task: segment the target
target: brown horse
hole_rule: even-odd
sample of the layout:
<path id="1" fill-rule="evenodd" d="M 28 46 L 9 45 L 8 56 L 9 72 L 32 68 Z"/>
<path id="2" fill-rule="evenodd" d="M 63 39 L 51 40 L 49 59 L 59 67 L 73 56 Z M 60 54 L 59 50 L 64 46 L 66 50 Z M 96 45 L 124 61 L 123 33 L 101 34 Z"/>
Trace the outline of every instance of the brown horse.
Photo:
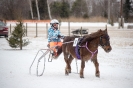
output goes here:
<path id="1" fill-rule="evenodd" d="M 78 43 L 75 48 L 73 45 L 73 42 L 76 37 L 77 36 L 68 36 L 64 38 L 62 49 L 64 55 L 64 59 L 66 63 L 65 73 L 67 76 L 70 72 L 71 74 L 71 65 L 70 65 L 72 61 L 74 58 L 78 58 L 81 59 L 81 65 L 80 74 L 80 78 L 84 78 L 84 71 L 85 65 L 85 61 L 91 60 L 94 64 L 96 69 L 95 75 L 97 76 L 95 77 L 100 77 L 99 64 L 97 58 L 98 50 L 98 46 L 101 46 L 105 51 L 106 52 L 110 52 L 112 48 L 111 48 L 110 44 L 110 40 L 109 36 L 107 32 L 107 29 L 103 30 L 101 30 L 101 29 L 96 32 L 82 37 L 83 38 L 78 37 L 79 39 Z"/>

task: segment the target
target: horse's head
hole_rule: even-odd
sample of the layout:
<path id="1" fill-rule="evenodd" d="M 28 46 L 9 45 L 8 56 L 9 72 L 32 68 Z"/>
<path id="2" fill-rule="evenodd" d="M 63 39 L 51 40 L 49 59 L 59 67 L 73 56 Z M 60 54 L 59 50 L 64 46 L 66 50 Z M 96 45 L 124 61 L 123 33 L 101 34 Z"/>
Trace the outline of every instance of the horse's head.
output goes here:
<path id="1" fill-rule="evenodd" d="M 110 45 L 110 38 L 107 32 L 107 27 L 105 30 L 101 30 L 101 29 L 96 32 L 89 34 L 91 35 L 84 36 L 83 40 L 81 41 L 80 45 L 83 45 L 87 42 L 89 42 L 95 39 L 99 39 L 99 44 L 106 52 L 110 52 L 112 49 Z"/>
<path id="2" fill-rule="evenodd" d="M 101 30 L 102 34 L 100 37 L 100 42 L 99 43 L 101 47 L 106 51 L 104 52 L 109 52 L 113 49 L 112 48 L 110 45 L 110 38 L 108 34 L 107 29 L 103 30 Z"/>

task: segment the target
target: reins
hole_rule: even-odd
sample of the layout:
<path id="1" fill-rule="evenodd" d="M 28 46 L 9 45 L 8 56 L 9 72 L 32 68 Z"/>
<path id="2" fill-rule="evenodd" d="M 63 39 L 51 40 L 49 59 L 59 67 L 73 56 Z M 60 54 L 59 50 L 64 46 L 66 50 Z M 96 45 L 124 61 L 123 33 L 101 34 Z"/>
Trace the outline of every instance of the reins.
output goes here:
<path id="1" fill-rule="evenodd" d="M 70 43 L 75 41 L 68 41 L 70 42 L 65 42 L 61 44 L 65 44 Z"/>

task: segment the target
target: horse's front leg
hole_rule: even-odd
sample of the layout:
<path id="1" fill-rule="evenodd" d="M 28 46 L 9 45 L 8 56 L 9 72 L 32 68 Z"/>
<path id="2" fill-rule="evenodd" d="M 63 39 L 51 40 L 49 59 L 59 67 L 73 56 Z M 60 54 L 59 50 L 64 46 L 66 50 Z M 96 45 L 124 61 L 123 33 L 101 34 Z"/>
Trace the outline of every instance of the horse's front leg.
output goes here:
<path id="1" fill-rule="evenodd" d="M 100 77 L 99 64 L 97 60 L 97 57 L 96 60 L 93 61 L 93 62 L 95 66 L 96 72 L 95 70 L 95 75 L 96 77 Z"/>
<path id="2" fill-rule="evenodd" d="M 80 74 L 80 78 L 84 78 L 84 74 L 85 62 L 84 60 L 81 60 L 81 65 Z"/>

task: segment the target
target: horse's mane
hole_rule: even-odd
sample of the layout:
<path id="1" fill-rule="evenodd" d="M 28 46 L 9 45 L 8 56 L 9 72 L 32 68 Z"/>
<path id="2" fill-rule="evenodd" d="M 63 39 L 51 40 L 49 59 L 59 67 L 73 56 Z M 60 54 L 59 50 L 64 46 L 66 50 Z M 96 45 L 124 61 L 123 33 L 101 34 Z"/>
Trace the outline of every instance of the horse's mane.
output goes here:
<path id="1" fill-rule="evenodd" d="M 81 40 L 81 44 L 85 43 L 86 41 L 90 42 L 89 41 L 93 40 L 93 39 L 98 37 L 102 35 L 103 33 L 103 31 L 101 29 L 99 30 L 98 31 L 85 36 L 84 35 L 82 42 Z"/>
<path id="2" fill-rule="evenodd" d="M 83 36 L 83 39 L 80 40 L 83 40 L 79 43 L 82 44 L 87 42 L 85 41 L 89 42 L 93 40 L 94 39 L 99 37 L 105 33 L 105 31 L 108 31 L 106 30 L 100 30 L 102 29 L 98 30 L 97 32 L 92 33 L 88 35 Z M 73 41 L 75 38 L 79 38 L 81 36 L 65 36 L 65 38 L 63 42 Z"/>

